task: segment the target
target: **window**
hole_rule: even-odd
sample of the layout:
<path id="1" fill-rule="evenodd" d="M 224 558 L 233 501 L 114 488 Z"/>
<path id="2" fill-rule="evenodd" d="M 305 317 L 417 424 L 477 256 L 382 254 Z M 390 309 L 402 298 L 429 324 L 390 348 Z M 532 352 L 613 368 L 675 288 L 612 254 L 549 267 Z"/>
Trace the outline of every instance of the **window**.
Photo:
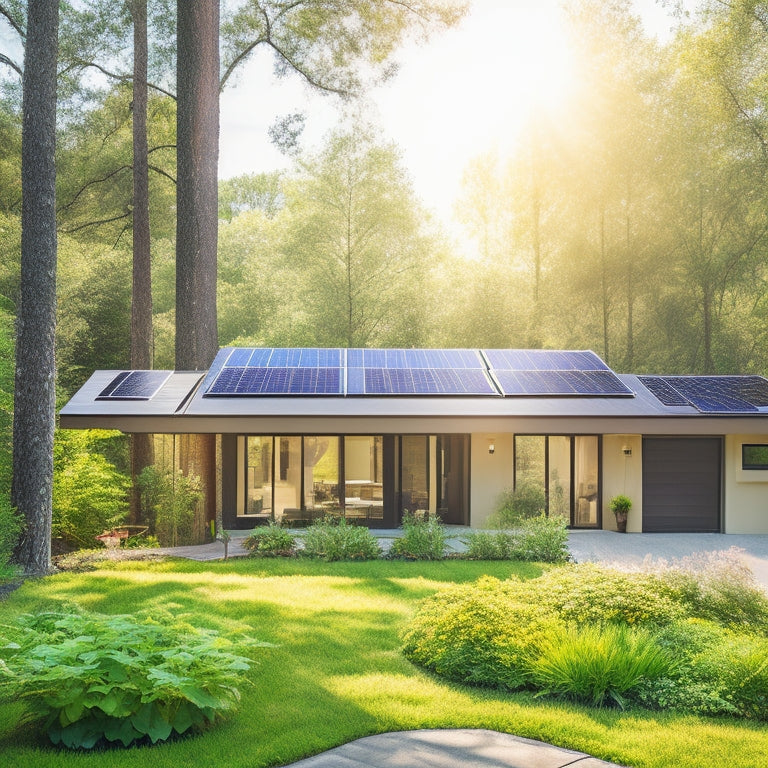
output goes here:
<path id="1" fill-rule="evenodd" d="M 742 444 L 742 470 L 768 470 L 768 444 Z"/>

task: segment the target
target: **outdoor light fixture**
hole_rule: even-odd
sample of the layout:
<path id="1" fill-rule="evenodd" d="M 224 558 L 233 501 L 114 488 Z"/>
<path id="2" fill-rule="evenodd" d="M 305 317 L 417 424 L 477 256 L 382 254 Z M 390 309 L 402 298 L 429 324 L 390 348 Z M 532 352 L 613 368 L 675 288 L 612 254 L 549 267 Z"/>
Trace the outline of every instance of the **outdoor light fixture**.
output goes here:
<path id="1" fill-rule="evenodd" d="M 489 441 L 488 451 L 490 455 L 493 455 L 495 451 L 495 444 L 493 440 Z"/>
<path id="2" fill-rule="evenodd" d="M 632 454 L 632 448 L 628 446 L 623 446 L 622 451 L 625 457 L 630 457 Z"/>

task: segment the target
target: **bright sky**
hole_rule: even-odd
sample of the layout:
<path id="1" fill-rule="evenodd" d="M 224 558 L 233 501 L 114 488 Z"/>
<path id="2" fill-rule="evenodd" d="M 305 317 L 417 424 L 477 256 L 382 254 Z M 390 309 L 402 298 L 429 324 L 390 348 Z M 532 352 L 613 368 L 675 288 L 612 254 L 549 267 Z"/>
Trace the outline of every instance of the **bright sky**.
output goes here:
<path id="1" fill-rule="evenodd" d="M 472 10 L 458 27 L 436 35 L 425 45 L 404 47 L 397 57 L 401 64 L 398 76 L 370 95 L 373 108 L 386 137 L 395 141 L 401 148 L 417 194 L 443 221 L 450 221 L 455 200 L 459 197 L 462 174 L 471 158 L 496 146 L 501 153 L 512 146 L 517 132 L 534 105 L 553 106 L 568 89 L 570 68 L 559 0 L 472 0 Z M 266 131 L 278 115 L 304 110 L 309 114 L 303 144 L 317 147 L 336 121 L 338 102 L 309 92 L 298 78 L 274 80 L 269 56 L 264 50 L 241 71 L 236 87 L 227 88 L 221 99 L 220 178 L 286 167 L 287 161 L 270 144 Z M 633 0 L 649 31 L 664 37 L 673 24 L 666 10 L 653 0 Z"/>

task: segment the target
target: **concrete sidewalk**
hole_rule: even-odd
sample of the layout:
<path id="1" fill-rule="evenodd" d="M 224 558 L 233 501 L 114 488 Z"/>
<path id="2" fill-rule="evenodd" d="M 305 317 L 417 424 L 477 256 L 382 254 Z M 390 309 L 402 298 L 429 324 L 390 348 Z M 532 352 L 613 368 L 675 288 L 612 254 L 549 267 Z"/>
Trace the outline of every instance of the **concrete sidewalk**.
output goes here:
<path id="1" fill-rule="evenodd" d="M 488 730 L 457 729 L 453 730 L 427 730 L 387 733 L 366 737 L 292 764 L 290 768 L 566 768 L 604 768 L 616 765 L 582 753 L 560 748 L 544 743 Z"/>

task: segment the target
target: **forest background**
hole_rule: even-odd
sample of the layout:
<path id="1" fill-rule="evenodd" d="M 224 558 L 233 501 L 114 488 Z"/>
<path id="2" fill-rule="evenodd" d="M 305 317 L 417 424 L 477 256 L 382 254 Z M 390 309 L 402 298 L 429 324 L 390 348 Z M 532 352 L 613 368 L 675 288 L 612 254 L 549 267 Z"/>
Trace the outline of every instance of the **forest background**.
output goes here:
<path id="1" fill-rule="evenodd" d="M 595 350 L 619 373 L 764 373 L 768 365 L 768 259 L 768 4 L 751 0 L 703 0 L 691 14 L 678 7 L 674 33 L 663 40 L 647 33 L 629 0 L 576 0 L 566 4 L 573 84 L 564 98 L 533 111 L 508 156 L 480 146 L 466 170 L 454 217 L 464 230 L 460 243 L 417 197 L 401 152 L 366 112 L 364 102 L 339 97 L 339 121 L 320 146 L 304 147 L 300 132 L 306 116 L 284 114 L 270 131 L 274 143 L 285 155 L 284 169 L 228 178 L 219 184 L 218 335 L 219 345 L 304 346 L 538 347 Z M 104 12 L 113 3 L 62 3 L 57 164 L 58 272 L 57 382 L 62 403 L 97 369 L 130 367 L 132 241 L 132 111 L 130 14 Z M 148 123 L 152 276 L 152 368 L 174 368 L 176 139 L 173 2 L 150 2 Z M 9 505 L 14 321 L 20 288 L 21 196 L 21 78 L 10 51 L 0 51 L 0 496 Z M 98 432 L 57 434 L 53 532 L 77 542 L 125 513 L 129 454 L 123 437 Z M 243 35 L 236 15 L 222 14 L 222 55 Z M 23 2 L 2 2 L 0 16 L 11 25 L 23 15 Z M 86 535 L 68 516 L 86 517 L 96 515 Z M 348 90 L 340 83 L 324 87 L 331 98 Z"/>

